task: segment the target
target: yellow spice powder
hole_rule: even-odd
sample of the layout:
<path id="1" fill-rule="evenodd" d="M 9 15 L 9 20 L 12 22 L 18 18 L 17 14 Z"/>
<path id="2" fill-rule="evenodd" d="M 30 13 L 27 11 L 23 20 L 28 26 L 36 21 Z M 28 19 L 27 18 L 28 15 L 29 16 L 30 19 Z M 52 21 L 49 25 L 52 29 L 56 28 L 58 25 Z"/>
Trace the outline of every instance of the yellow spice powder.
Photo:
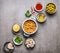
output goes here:
<path id="1" fill-rule="evenodd" d="M 42 16 L 38 16 L 38 20 L 39 22 L 43 22 L 44 20 L 44 16 L 40 15 Z"/>

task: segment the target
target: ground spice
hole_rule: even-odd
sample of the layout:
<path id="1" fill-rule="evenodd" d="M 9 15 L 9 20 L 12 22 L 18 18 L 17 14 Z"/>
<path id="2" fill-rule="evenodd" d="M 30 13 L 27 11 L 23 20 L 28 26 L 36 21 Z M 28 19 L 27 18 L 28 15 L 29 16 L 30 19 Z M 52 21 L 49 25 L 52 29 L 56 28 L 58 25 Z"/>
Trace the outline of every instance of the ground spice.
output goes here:
<path id="1" fill-rule="evenodd" d="M 42 9 L 42 5 L 40 4 L 36 4 L 36 8 L 37 10 L 41 10 Z"/>

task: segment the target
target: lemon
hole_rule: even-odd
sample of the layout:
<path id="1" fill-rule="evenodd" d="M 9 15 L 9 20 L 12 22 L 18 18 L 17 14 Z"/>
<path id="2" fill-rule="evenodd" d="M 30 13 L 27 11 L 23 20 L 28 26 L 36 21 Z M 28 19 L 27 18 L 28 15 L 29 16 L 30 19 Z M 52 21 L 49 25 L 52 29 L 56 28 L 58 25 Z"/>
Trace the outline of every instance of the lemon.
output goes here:
<path id="1" fill-rule="evenodd" d="M 13 27 L 13 31 L 16 32 L 18 32 L 20 30 L 20 26 L 17 24 L 16 23 Z"/>

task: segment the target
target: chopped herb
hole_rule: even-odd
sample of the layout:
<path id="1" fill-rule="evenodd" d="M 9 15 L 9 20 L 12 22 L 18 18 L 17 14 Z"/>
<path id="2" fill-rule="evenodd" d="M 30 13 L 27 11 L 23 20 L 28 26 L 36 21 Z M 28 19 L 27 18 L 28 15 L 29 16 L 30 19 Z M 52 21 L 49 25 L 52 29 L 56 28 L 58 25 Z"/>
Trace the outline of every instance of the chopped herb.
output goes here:
<path id="1" fill-rule="evenodd" d="M 26 17 L 30 17 L 31 15 L 28 9 L 27 12 L 25 14 Z"/>
<path id="2" fill-rule="evenodd" d="M 21 36 L 17 36 L 15 39 L 15 42 L 20 43 L 22 41 L 22 37 Z"/>

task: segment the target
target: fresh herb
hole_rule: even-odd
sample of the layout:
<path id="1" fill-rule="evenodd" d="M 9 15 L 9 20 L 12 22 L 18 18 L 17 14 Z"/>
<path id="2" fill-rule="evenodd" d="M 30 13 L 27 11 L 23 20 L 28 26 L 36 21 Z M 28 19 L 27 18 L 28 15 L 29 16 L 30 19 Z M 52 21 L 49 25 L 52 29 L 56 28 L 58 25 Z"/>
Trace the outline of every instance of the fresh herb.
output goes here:
<path id="1" fill-rule="evenodd" d="M 20 43 L 22 41 L 22 37 L 21 36 L 17 36 L 15 39 L 16 44 L 17 43 Z"/>
<path id="2" fill-rule="evenodd" d="M 28 9 L 27 12 L 25 14 L 26 17 L 30 17 L 31 15 Z"/>

